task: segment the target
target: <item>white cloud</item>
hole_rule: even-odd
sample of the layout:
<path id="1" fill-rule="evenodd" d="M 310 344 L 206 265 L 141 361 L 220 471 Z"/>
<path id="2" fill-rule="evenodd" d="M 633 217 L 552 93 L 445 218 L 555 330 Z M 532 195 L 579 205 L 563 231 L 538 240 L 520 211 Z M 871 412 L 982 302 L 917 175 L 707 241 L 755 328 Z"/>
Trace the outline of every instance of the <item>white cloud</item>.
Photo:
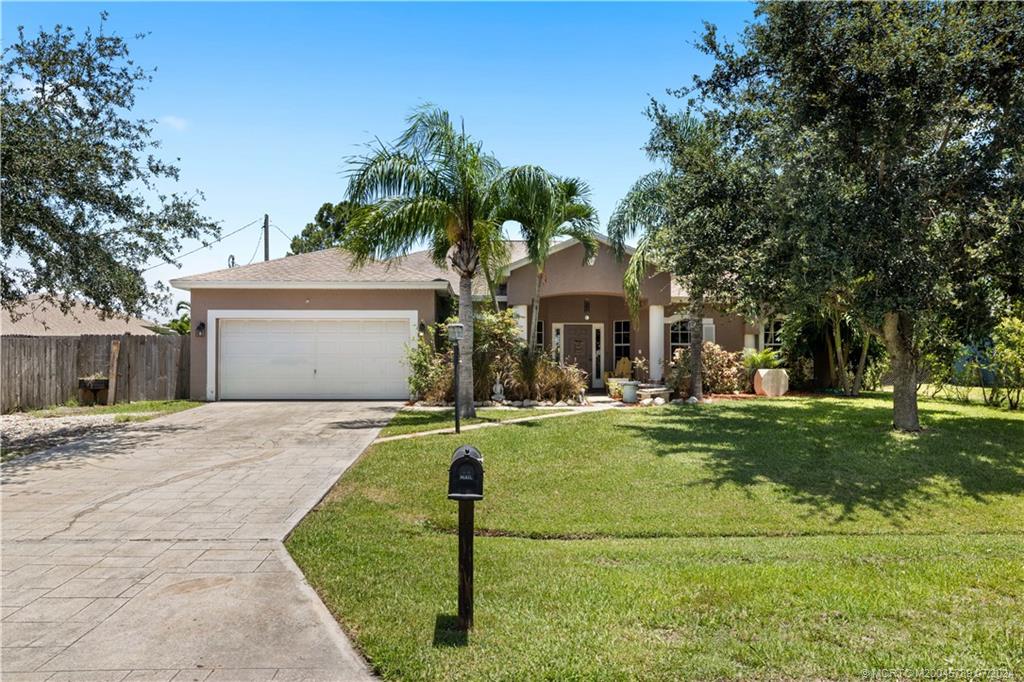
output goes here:
<path id="1" fill-rule="evenodd" d="M 159 122 L 177 131 L 182 131 L 186 129 L 188 125 L 188 121 L 186 119 L 173 115 L 166 115 L 159 118 Z"/>

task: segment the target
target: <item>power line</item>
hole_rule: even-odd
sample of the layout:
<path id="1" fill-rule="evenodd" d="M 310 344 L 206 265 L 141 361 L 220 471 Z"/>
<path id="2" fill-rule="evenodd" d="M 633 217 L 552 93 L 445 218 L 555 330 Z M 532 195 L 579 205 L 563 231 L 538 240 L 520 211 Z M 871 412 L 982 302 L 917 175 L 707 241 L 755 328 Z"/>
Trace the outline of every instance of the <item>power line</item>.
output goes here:
<path id="1" fill-rule="evenodd" d="M 282 236 L 283 236 L 290 241 L 290 240 L 294 238 L 285 233 L 280 227 L 275 224 L 271 223 L 271 226 L 278 230 L 278 232 L 282 234 Z"/>
<path id="2" fill-rule="evenodd" d="M 252 264 L 258 252 L 263 239 L 263 230 L 260 230 L 258 240 L 252 256 L 246 265 Z"/>
<path id="3" fill-rule="evenodd" d="M 257 223 L 261 219 L 257 219 L 225 235 L 219 237 L 213 241 L 205 244 L 191 251 L 173 256 L 171 260 L 177 260 L 188 256 L 198 252 L 240 232 L 245 229 Z M 161 266 L 172 264 L 167 262 L 162 262 L 144 269 L 140 272 L 145 272 Z"/>

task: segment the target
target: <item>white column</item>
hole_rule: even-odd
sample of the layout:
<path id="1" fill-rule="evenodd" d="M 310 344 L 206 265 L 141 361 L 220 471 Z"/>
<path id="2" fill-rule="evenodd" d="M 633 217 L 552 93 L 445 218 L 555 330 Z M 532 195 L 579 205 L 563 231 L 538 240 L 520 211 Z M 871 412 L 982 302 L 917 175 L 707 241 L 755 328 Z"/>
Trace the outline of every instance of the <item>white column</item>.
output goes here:
<path id="1" fill-rule="evenodd" d="M 650 305 L 649 310 L 649 373 L 652 381 L 660 381 L 663 377 L 664 349 L 664 332 L 665 328 L 664 317 L 664 305 Z"/>
<path id="2" fill-rule="evenodd" d="M 528 305 L 516 305 L 513 308 L 517 321 L 520 339 L 526 343 L 528 340 L 528 326 L 527 322 L 528 312 Z"/>

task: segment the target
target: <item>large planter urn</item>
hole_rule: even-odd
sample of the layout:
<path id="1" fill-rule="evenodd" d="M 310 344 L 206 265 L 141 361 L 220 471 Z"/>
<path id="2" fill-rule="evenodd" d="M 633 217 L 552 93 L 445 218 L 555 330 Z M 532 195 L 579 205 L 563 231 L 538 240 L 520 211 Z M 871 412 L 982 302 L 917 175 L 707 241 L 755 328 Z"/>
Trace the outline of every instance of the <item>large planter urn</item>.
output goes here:
<path id="1" fill-rule="evenodd" d="M 754 390 L 757 395 L 772 397 L 778 397 L 786 394 L 788 390 L 788 375 L 785 369 L 758 369 L 754 376 Z"/>
<path id="2" fill-rule="evenodd" d="M 636 381 L 621 381 L 619 383 L 622 393 L 622 402 L 632 404 L 637 402 L 637 391 L 640 383 Z"/>

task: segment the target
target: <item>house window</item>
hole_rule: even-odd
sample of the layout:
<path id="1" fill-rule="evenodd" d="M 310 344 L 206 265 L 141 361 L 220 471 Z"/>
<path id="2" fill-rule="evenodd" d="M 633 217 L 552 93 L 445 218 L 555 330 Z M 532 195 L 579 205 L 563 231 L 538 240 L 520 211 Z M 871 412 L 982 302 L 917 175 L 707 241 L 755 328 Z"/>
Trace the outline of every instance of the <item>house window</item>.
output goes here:
<path id="1" fill-rule="evenodd" d="M 499 297 L 507 297 L 507 292 L 508 286 L 507 282 L 503 282 L 497 285 L 497 291 L 496 295 Z"/>
<path id="2" fill-rule="evenodd" d="M 778 350 L 782 347 L 782 330 L 783 320 L 774 320 L 765 325 L 763 331 L 763 348 L 770 348 Z"/>
<path id="3" fill-rule="evenodd" d="M 671 324 L 669 336 L 669 352 L 671 358 L 677 349 L 690 346 L 690 333 L 688 320 L 679 320 Z"/>
<path id="4" fill-rule="evenodd" d="M 630 358 L 631 354 L 630 350 L 631 346 L 631 322 L 628 320 L 621 320 L 613 322 L 613 365 L 618 363 L 621 358 Z"/>
<path id="5" fill-rule="evenodd" d="M 543 320 L 537 320 L 534 337 L 534 345 L 535 347 L 543 349 L 544 345 L 544 325 Z"/>

